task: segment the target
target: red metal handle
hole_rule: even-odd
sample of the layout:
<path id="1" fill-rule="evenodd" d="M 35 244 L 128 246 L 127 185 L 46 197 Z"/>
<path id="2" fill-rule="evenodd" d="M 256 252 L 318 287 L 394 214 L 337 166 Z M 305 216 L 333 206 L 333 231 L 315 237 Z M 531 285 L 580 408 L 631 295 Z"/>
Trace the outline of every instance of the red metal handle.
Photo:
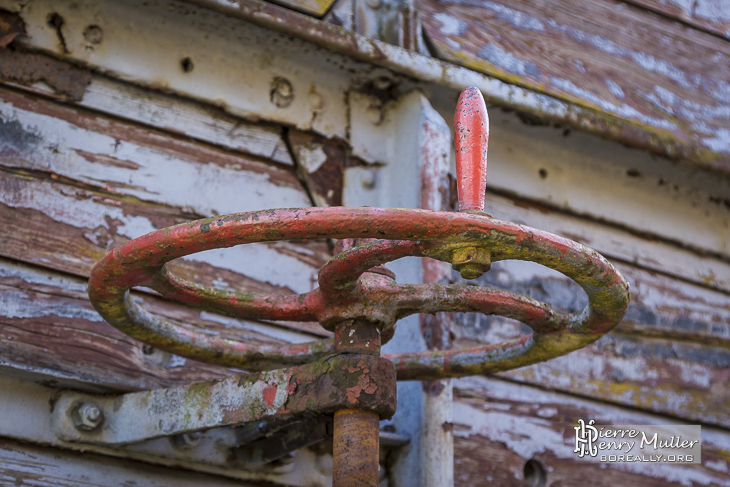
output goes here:
<path id="1" fill-rule="evenodd" d="M 104 318 L 126 334 L 173 353 L 223 365 L 262 370 L 311 362 L 337 352 L 341 339 L 298 344 L 259 346 L 200 333 L 149 315 L 132 301 L 128 291 L 135 286 L 148 286 L 168 297 L 193 306 L 240 318 L 315 321 L 332 330 L 355 319 L 375 326 L 374 345 L 389 334 L 398 319 L 419 312 L 458 311 L 501 315 L 522 321 L 535 332 L 513 341 L 469 349 L 388 356 L 397 365 L 399 381 L 491 373 L 527 365 L 562 355 L 593 342 L 620 322 L 629 304 L 628 284 L 613 266 L 596 252 L 568 239 L 520 225 L 500 221 L 483 214 L 487 168 L 488 120 L 483 98 L 477 88 L 467 88 L 460 98 L 454 126 L 461 213 L 385 208 L 316 208 L 269 210 L 205 219 L 160 230 L 134 240 L 111 252 L 95 266 L 90 278 L 89 293 L 92 303 Z M 171 260 L 200 251 L 249 243 L 324 237 L 370 239 L 333 257 L 318 274 L 320 287 L 306 294 L 277 296 L 217 290 L 186 281 L 169 273 L 164 265 Z M 552 310 L 547 304 L 501 290 L 471 286 L 439 285 L 398 285 L 387 275 L 372 272 L 374 267 L 405 256 L 429 257 L 452 263 L 463 276 L 472 279 L 488 269 L 491 262 L 510 259 L 529 260 L 559 271 L 576 281 L 588 294 L 589 305 L 577 316 Z"/>
<path id="2" fill-rule="evenodd" d="M 454 138 L 458 189 L 459 207 L 460 211 L 484 211 L 487 170 L 487 156 L 489 136 L 489 120 L 484 100 L 480 91 L 474 87 L 468 87 L 461 94 L 458 101 L 454 119 Z"/>

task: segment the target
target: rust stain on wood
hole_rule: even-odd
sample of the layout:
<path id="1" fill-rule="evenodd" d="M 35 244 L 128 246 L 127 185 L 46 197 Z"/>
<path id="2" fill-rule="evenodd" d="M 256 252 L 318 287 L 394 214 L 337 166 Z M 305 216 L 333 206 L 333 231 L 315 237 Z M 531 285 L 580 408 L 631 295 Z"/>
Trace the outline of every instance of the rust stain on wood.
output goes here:
<path id="1" fill-rule="evenodd" d="M 38 82 L 44 82 L 52 88 L 57 94 L 62 95 L 71 100 L 80 100 L 83 96 L 86 89 L 91 80 L 91 72 L 42 54 L 22 52 L 0 47 L 0 77 L 6 80 L 20 84 L 30 86 Z"/>
<path id="2" fill-rule="evenodd" d="M 699 160 L 704 166 L 728 172 L 730 151 L 730 45 L 716 37 L 670 21 L 651 12 L 626 6 L 617 1 L 567 2 L 548 1 L 538 5 L 528 1 L 475 3 L 467 0 L 419 0 L 418 6 L 423 13 L 423 23 L 440 57 L 538 92 L 549 94 L 606 115 L 625 119 L 638 130 L 655 132 L 657 140 L 647 141 L 648 145 L 663 144 L 676 146 L 671 151 L 675 157 Z M 599 133 L 613 131 L 607 118 L 605 127 L 596 127 Z M 693 154 L 681 148 L 693 146 Z"/>
<path id="3" fill-rule="evenodd" d="M 1 9 L 0 10 L 0 48 L 4 48 L 14 40 L 18 36 L 26 33 L 25 29 L 25 25 L 22 19 L 18 14 Z"/>

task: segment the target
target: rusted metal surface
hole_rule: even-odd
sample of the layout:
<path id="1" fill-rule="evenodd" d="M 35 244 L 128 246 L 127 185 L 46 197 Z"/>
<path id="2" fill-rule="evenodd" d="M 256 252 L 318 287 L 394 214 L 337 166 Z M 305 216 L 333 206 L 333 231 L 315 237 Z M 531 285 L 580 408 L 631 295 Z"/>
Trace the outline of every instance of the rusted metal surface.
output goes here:
<path id="1" fill-rule="evenodd" d="M 114 251 L 97 265 L 90 281 L 90 296 L 100 314 L 122 331 L 162 349 L 221 364 L 266 368 L 308 362 L 331 351 L 331 342 L 261 348 L 189 333 L 166 321 L 153 319 L 126 296 L 128 288 L 144 284 L 186 304 L 240 317 L 275 320 L 314 320 L 324 324 L 360 317 L 391 327 L 397 318 L 420 312 L 479 310 L 486 313 L 499 313 L 523 320 L 545 335 L 541 337 L 525 337 L 514 343 L 468 351 L 441 352 L 428 357 L 409 355 L 394 356 L 403 379 L 436 378 L 448 368 L 449 374 L 460 375 L 497 370 L 518 364 L 525 365 L 584 346 L 615 326 L 628 307 L 627 284 L 601 256 L 579 244 L 532 229 L 469 213 L 456 214 L 416 210 L 357 208 L 314 208 L 245 213 L 203 220 L 152 233 Z M 352 291 L 342 291 L 334 302 L 318 289 L 307 294 L 276 296 L 215 290 L 177 278 L 164 269 L 164 263 L 190 253 L 227 245 L 279 239 L 295 240 L 325 236 L 339 238 L 359 236 L 414 240 L 396 244 L 380 241 L 351 249 L 331 261 L 320 273 L 320 284 L 327 284 L 330 273 L 346 271 L 344 284 L 351 284 Z M 556 312 L 544 304 L 501 291 L 477 288 L 434 285 L 397 286 L 390 283 L 381 284 L 371 277 L 358 278 L 367 268 L 406 256 L 430 256 L 449 261 L 452 249 L 467 246 L 489 247 L 493 261 L 518 258 L 537 262 L 557 269 L 578 282 L 588 294 L 592 302 L 577 318 Z M 487 362 L 510 357 L 510 363 L 476 365 L 473 361 L 479 355 Z"/>
<path id="2" fill-rule="evenodd" d="M 334 416 L 334 425 L 335 431 L 333 449 L 333 487 L 377 487 L 379 483 L 379 464 L 378 460 L 379 442 L 379 419 L 377 414 L 368 411 L 344 409 L 336 412 Z"/>
<path id="3" fill-rule="evenodd" d="M 29 86 L 39 82 L 44 82 L 52 88 L 56 94 L 61 95 L 71 100 L 80 100 L 83 96 L 87 87 L 91 80 L 91 72 L 64 62 L 43 54 L 25 52 L 0 48 L 0 78 L 16 83 Z"/>
<path id="4" fill-rule="evenodd" d="M 370 412 L 376 417 L 390 418 L 396 410 L 395 371 L 392 363 L 384 358 L 370 355 L 342 354 L 328 360 L 313 362 L 299 367 L 226 378 L 210 382 L 197 383 L 170 389 L 159 389 L 115 396 L 97 396 L 65 391 L 55 400 L 51 423 L 55 435 L 65 441 L 92 443 L 106 445 L 120 445 L 167 436 L 179 435 L 217 427 L 244 424 L 267 419 L 285 419 L 311 413 L 326 414 L 345 409 L 355 409 Z M 73 418 L 81 404 L 82 408 L 94 406 L 99 409 L 102 419 L 93 427 L 80 428 Z"/>

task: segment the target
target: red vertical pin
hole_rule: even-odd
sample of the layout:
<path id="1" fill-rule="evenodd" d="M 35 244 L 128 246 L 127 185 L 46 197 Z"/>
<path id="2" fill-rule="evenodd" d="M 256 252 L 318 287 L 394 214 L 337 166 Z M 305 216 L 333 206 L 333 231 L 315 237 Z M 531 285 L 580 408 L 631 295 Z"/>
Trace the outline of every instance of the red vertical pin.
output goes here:
<path id="1" fill-rule="evenodd" d="M 485 103 L 481 93 L 476 87 L 469 87 L 462 91 L 458 101 L 454 119 L 454 136 L 459 204 L 460 211 L 474 210 L 479 211 L 484 211 L 487 168 L 487 156 L 489 133 L 489 121 Z"/>

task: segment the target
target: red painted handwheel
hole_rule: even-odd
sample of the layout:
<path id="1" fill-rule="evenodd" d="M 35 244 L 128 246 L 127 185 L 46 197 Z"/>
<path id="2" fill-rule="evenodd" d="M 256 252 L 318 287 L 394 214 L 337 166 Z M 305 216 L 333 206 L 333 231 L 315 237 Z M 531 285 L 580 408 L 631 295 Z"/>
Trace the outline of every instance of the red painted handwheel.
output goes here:
<path id="1" fill-rule="evenodd" d="M 628 284 L 610 263 L 596 252 L 580 244 L 546 232 L 494 219 L 483 213 L 486 178 L 487 118 L 481 94 L 471 87 L 461 95 L 455 121 L 458 184 L 462 212 L 457 213 L 407 209 L 342 207 L 270 210 L 235 214 L 195 221 L 160 230 L 131 241 L 107 255 L 93 268 L 88 293 L 94 306 L 106 320 L 126 334 L 169 352 L 217 364 L 260 370 L 311 362 L 334 353 L 333 339 L 283 346 L 257 346 L 196 332 L 149 315 L 130 298 L 129 289 L 144 285 L 185 304 L 241 318 L 276 320 L 317 321 L 329 329 L 346 320 L 365 319 L 387 332 L 398 319 L 415 313 L 445 311 L 478 312 L 517 319 L 532 328 L 533 334 L 512 341 L 474 348 L 386 356 L 396 363 L 399 380 L 429 379 L 496 372 L 542 361 L 581 348 L 602 336 L 621 320 L 629 304 Z M 166 262 L 200 251 L 258 242 L 326 238 L 375 239 L 336 255 L 320 270 L 318 288 L 306 294 L 277 296 L 217 290 L 189 282 L 170 274 L 165 266 Z M 559 271 L 577 282 L 588 294 L 589 305 L 578 315 L 560 313 L 530 298 L 494 288 L 439 284 L 399 285 L 387 276 L 364 272 L 379 265 L 406 256 L 424 256 L 450 262 L 467 278 L 478 276 L 494 261 L 513 259 L 533 261 Z"/>

